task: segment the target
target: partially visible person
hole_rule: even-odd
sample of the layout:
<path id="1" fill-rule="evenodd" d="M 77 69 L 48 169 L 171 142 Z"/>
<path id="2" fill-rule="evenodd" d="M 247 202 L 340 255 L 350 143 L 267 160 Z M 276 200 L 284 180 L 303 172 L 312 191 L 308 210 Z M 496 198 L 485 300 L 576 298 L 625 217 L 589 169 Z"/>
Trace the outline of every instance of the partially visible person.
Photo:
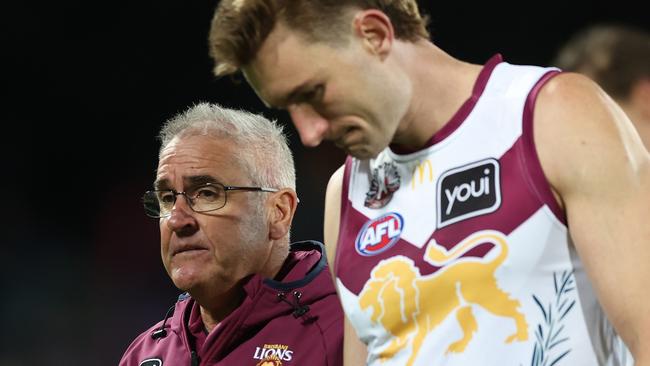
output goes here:
<path id="1" fill-rule="evenodd" d="M 159 133 L 162 143 L 154 188 L 143 196 L 145 214 L 159 220 L 162 261 L 175 286 L 185 292 L 161 321 L 137 337 L 128 348 L 120 362 L 124 366 L 200 365 L 328 365 L 342 365 L 343 314 L 328 269 L 323 247 L 320 243 L 307 241 L 290 244 L 290 229 L 298 201 L 295 189 L 295 175 L 293 159 L 282 130 L 278 125 L 258 115 L 223 108 L 217 105 L 201 103 L 169 120 Z"/>
<path id="2" fill-rule="evenodd" d="M 333 175 L 327 189 L 324 237 L 347 318 L 343 362 L 377 366 L 464 365 L 607 365 L 613 352 L 608 341 L 614 337 L 609 320 L 630 347 L 639 366 L 650 365 L 650 296 L 645 287 L 650 275 L 650 157 L 624 113 L 594 82 L 581 75 L 541 67 L 509 64 L 496 54 L 482 66 L 454 58 L 429 40 L 426 23 L 414 0 L 221 0 L 214 16 L 209 41 L 217 76 L 240 71 L 267 106 L 287 110 L 305 146 L 316 146 L 329 139 L 350 155 L 344 166 Z"/>
<path id="3" fill-rule="evenodd" d="M 650 33 L 641 29 L 628 26 L 599 24 L 583 29 L 572 37 L 559 51 L 553 64 L 566 71 L 571 71 L 581 73 L 593 79 L 620 105 L 634 124 L 642 139 L 646 148 L 650 151 Z"/>

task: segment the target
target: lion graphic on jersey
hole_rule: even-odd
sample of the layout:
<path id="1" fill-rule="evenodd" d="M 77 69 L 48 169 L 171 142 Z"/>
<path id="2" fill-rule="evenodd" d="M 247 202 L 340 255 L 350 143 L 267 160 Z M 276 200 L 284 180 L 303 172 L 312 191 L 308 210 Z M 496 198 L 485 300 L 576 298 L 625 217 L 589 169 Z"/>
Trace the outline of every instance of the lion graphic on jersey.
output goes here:
<path id="1" fill-rule="evenodd" d="M 516 325 L 516 331 L 505 340 L 505 343 L 528 340 L 528 331 L 525 316 L 517 310 L 521 304 L 498 287 L 494 273 L 509 254 L 504 234 L 496 231 L 481 231 L 471 235 L 448 251 L 431 239 L 427 245 L 424 258 L 427 262 L 442 268 L 430 275 L 422 276 L 412 260 L 403 256 L 397 256 L 380 262 L 373 270 L 370 278 L 359 295 L 360 309 L 372 308 L 371 318 L 374 323 L 378 322 L 395 337 L 379 356 L 383 360 L 389 359 L 410 344 L 412 348 L 407 366 L 413 364 L 427 334 L 431 333 L 443 320 L 454 313 L 463 333 L 462 338 L 450 344 L 447 349 L 447 353 L 458 353 L 463 352 L 478 329 L 478 324 L 472 312 L 471 305 L 478 305 L 494 315 L 512 318 Z M 499 252 L 497 257 L 488 262 L 484 259 L 476 258 L 459 258 L 463 254 L 483 243 L 492 243 Z M 462 306 L 460 296 L 465 301 Z"/>

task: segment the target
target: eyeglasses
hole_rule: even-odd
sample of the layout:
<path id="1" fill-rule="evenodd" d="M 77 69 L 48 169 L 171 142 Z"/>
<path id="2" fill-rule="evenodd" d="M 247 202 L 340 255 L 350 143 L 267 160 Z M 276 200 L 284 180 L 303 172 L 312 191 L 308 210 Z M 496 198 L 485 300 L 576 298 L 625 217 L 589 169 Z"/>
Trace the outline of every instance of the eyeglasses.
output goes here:
<path id="1" fill-rule="evenodd" d="M 199 213 L 213 211 L 220 209 L 226 205 L 227 199 L 227 191 L 241 190 L 246 191 L 273 192 L 277 192 L 278 189 L 262 187 L 250 187 L 228 186 L 218 183 L 208 183 L 196 187 L 189 191 L 185 192 L 178 192 L 174 190 L 155 190 L 145 192 L 142 198 L 145 214 L 152 218 L 160 218 L 170 216 L 176 201 L 177 196 L 181 195 L 185 197 L 188 204 L 193 211 Z"/>

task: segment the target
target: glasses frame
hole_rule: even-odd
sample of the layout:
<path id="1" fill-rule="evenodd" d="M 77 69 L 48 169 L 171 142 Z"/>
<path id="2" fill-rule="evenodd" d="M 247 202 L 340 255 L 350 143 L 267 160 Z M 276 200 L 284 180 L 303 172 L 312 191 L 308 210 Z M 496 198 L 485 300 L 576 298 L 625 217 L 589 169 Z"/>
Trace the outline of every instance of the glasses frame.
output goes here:
<path id="1" fill-rule="evenodd" d="M 197 186 L 192 189 L 198 191 L 201 187 L 212 186 L 217 186 L 223 188 L 224 194 L 224 198 L 223 205 L 217 208 L 197 211 L 194 207 L 194 200 L 197 198 L 189 196 L 185 190 L 180 192 L 173 189 L 153 190 L 147 191 L 143 194 L 142 199 L 145 210 L 145 215 L 151 218 L 165 218 L 171 216 L 171 210 L 168 214 L 162 215 L 160 213 L 160 206 L 158 210 L 160 215 L 149 215 L 145 202 L 145 197 L 148 195 L 160 192 L 168 192 L 174 194 L 174 199 L 172 209 L 176 206 L 177 197 L 180 195 L 184 196 L 188 205 L 193 212 L 200 213 L 212 212 L 223 208 L 227 204 L 228 198 L 227 191 L 243 191 L 274 192 L 278 192 L 279 189 L 267 187 L 237 186 L 231 186 L 214 182 L 216 183 L 207 183 Z"/>

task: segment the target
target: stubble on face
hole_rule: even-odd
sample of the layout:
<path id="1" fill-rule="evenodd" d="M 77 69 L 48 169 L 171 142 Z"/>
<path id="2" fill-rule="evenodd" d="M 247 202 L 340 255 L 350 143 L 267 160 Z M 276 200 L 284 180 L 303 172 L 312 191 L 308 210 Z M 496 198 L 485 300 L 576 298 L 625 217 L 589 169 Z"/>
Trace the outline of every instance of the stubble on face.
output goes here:
<path id="1" fill-rule="evenodd" d="M 322 139 L 330 140 L 349 155 L 362 160 L 375 157 L 391 143 L 397 128 L 405 114 L 410 96 L 410 90 L 401 73 L 395 74 L 398 70 L 393 60 L 385 60 L 367 50 L 360 39 L 352 38 L 338 46 L 306 40 L 294 31 L 281 24 L 270 33 L 251 63 L 243 67 L 244 74 L 251 86 L 268 107 L 285 109 L 292 98 L 287 98 L 298 86 L 323 83 L 325 87 L 324 99 L 314 103 L 306 101 L 315 114 L 328 121 L 328 128 Z M 316 127 L 294 121 L 296 127 L 302 135 L 300 128 L 307 129 Z"/>
<path id="2" fill-rule="evenodd" d="M 209 291 L 213 294 L 228 292 L 245 277 L 260 270 L 265 260 L 266 247 L 268 244 L 266 215 L 259 200 L 264 198 L 263 193 L 230 191 L 227 206 L 217 211 L 205 213 L 192 212 L 190 208 L 185 206 L 183 197 L 177 197 L 182 203 L 181 211 L 175 213 L 176 225 L 189 225 L 193 230 L 183 233 L 180 227 L 172 229 L 168 218 L 161 220 L 161 252 L 164 265 L 174 284 L 180 289 L 193 292 Z M 188 181 L 198 176 L 214 177 L 215 182 L 237 185 L 250 185 L 249 173 L 243 168 L 241 162 L 233 165 L 234 152 L 237 147 L 227 140 L 204 136 L 189 136 L 176 141 L 165 150 L 159 166 L 159 178 L 165 180 L 169 179 L 169 184 L 173 184 L 177 190 L 189 189 Z M 206 250 L 189 251 L 181 253 L 172 253 L 182 247 L 199 248 Z"/>
<path id="3" fill-rule="evenodd" d="M 245 211 L 249 213 L 236 218 L 226 217 L 210 217 L 211 220 L 228 220 L 228 224 L 220 225 L 220 231 L 206 230 L 205 239 L 210 245 L 210 252 L 205 256 L 201 255 L 170 258 L 168 272 L 176 286 L 185 291 L 192 293 L 201 293 L 224 294 L 236 291 L 242 280 L 252 274 L 260 273 L 264 268 L 270 254 L 270 247 L 267 235 L 266 215 L 258 201 L 257 197 L 250 197 L 250 202 L 237 202 L 247 206 Z"/>

